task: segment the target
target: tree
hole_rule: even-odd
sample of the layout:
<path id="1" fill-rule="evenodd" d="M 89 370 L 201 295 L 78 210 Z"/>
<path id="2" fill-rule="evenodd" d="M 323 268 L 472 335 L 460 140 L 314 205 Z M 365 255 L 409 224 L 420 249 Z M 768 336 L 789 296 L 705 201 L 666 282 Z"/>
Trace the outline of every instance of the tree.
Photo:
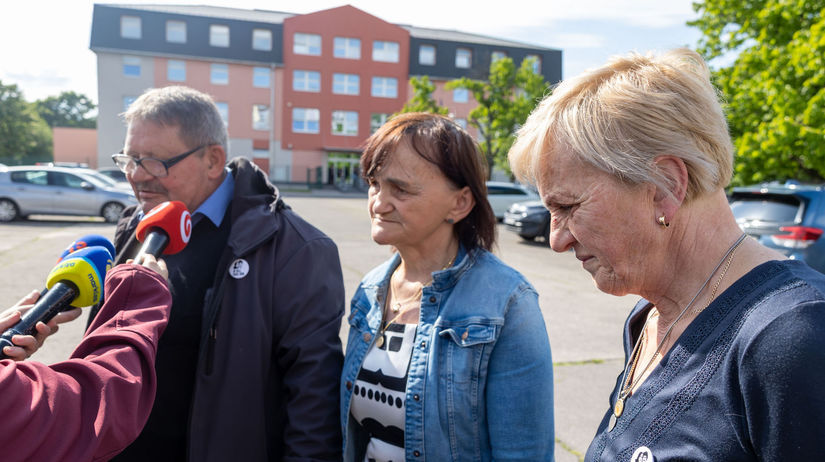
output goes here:
<path id="1" fill-rule="evenodd" d="M 21 92 L 15 84 L 5 85 L 0 81 L 0 162 L 16 164 L 52 160 L 52 137 L 50 129 L 37 113 L 33 105 L 25 101 Z"/>
<path id="2" fill-rule="evenodd" d="M 92 128 L 96 128 L 96 116 L 90 114 L 96 109 L 96 105 L 86 96 L 72 91 L 65 91 L 56 96 L 50 96 L 43 100 L 35 101 L 37 111 L 43 120 L 51 127 L 71 127 Z"/>
<path id="3" fill-rule="evenodd" d="M 533 59 L 525 59 L 517 70 L 511 58 L 507 57 L 491 62 L 488 80 L 484 81 L 462 78 L 447 83 L 446 89 L 464 88 L 470 91 L 479 106 L 469 112 L 468 123 L 477 129 L 481 137 L 480 147 L 488 163 L 488 176 L 494 165 L 510 173 L 507 154 L 515 139 L 515 133 L 530 113 L 550 89 L 542 75 L 533 71 Z"/>
<path id="4" fill-rule="evenodd" d="M 448 113 L 448 108 L 439 106 L 432 96 L 436 86 L 430 81 L 428 76 L 421 77 L 412 77 L 410 81 L 413 88 L 413 97 L 407 101 L 399 113 L 416 112 L 426 112 L 445 115 Z"/>
<path id="5" fill-rule="evenodd" d="M 706 0 L 693 8 L 702 15 L 688 24 L 699 28 L 703 35 L 698 50 L 710 59 L 729 54 L 738 54 L 732 65 L 716 70 L 715 79 L 726 101 L 728 120 L 736 151 L 734 184 L 748 184 L 771 180 L 798 179 L 804 181 L 823 181 L 825 176 L 825 66 L 825 0 Z"/>

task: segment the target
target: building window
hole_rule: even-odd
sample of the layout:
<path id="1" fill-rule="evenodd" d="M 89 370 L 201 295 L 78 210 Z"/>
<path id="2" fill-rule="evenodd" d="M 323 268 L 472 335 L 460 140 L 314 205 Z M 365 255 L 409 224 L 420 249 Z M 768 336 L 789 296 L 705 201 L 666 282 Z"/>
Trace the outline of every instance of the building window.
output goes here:
<path id="1" fill-rule="evenodd" d="M 272 50 L 272 34 L 270 30 L 264 29 L 253 29 L 252 40 L 252 48 L 255 50 L 268 51 Z"/>
<path id="2" fill-rule="evenodd" d="M 141 18 L 136 16 L 121 16 L 120 27 L 120 34 L 122 38 L 135 39 L 141 39 L 142 34 L 141 31 Z"/>
<path id="3" fill-rule="evenodd" d="M 469 91 L 464 88 L 457 88 L 453 90 L 453 101 L 455 102 L 464 103 L 468 102 L 469 96 Z"/>
<path id="4" fill-rule="evenodd" d="M 257 105 L 253 105 L 252 117 L 253 125 L 253 129 L 258 130 L 270 130 L 270 125 L 269 106 L 265 105 L 259 105 L 255 104 Z"/>
<path id="5" fill-rule="evenodd" d="M 361 43 L 360 39 L 355 38 L 335 37 L 334 40 L 334 57 L 348 59 L 360 59 Z"/>
<path id="6" fill-rule="evenodd" d="M 167 63 L 167 79 L 170 81 L 182 82 L 186 80 L 186 64 L 184 61 L 174 60 L 168 60 Z"/>
<path id="7" fill-rule="evenodd" d="M 454 119 L 454 122 L 463 129 L 466 130 L 467 128 L 467 120 L 463 118 L 458 118 Z"/>
<path id="8" fill-rule="evenodd" d="M 436 61 L 436 50 L 435 46 L 431 45 L 421 45 L 419 48 L 419 64 L 424 65 L 435 65 Z"/>
<path id="9" fill-rule="evenodd" d="M 372 80 L 371 95 L 375 97 L 396 98 L 397 96 L 397 78 L 379 77 L 373 77 Z"/>
<path id="10" fill-rule="evenodd" d="M 497 61 L 507 57 L 507 53 L 503 51 L 493 51 L 491 54 L 491 62 L 493 63 Z"/>
<path id="11" fill-rule="evenodd" d="M 265 67 L 253 67 L 253 86 L 260 88 L 268 88 L 270 85 L 270 72 L 269 68 Z"/>
<path id="12" fill-rule="evenodd" d="M 228 127 L 229 112 L 228 111 L 228 103 L 222 102 L 217 102 L 215 103 L 221 118 L 225 125 L 226 126 Z"/>
<path id="13" fill-rule="evenodd" d="M 314 71 L 295 70 L 293 73 L 293 91 L 316 92 L 320 92 L 320 72 Z"/>
<path id="14" fill-rule="evenodd" d="M 397 42 L 381 41 L 373 41 L 372 61 L 391 62 L 399 62 L 399 45 Z"/>
<path id="15" fill-rule="evenodd" d="M 456 55 L 455 66 L 458 68 L 470 68 L 472 60 L 472 54 L 471 50 L 464 48 L 458 48 L 456 51 Z"/>
<path id="16" fill-rule="evenodd" d="M 129 77 L 140 77 L 141 73 L 141 62 L 140 58 L 131 56 L 123 56 L 123 75 Z"/>
<path id="17" fill-rule="evenodd" d="M 318 109 L 302 108 L 293 108 L 292 115 L 293 119 L 292 124 L 292 131 L 296 133 L 319 133 L 319 128 L 320 112 Z"/>
<path id="18" fill-rule="evenodd" d="M 124 96 L 123 99 L 123 112 L 126 112 L 129 108 L 131 104 L 135 101 L 137 97 L 135 96 Z"/>
<path id="19" fill-rule="evenodd" d="M 332 134 L 336 135 L 351 136 L 357 136 L 358 128 L 358 113 L 355 111 L 332 111 Z"/>
<path id="20" fill-rule="evenodd" d="M 389 119 L 389 114 L 381 113 L 372 113 L 370 120 L 370 134 L 374 133 Z"/>
<path id="21" fill-rule="evenodd" d="M 359 91 L 360 79 L 358 75 L 354 74 L 349 74 L 335 73 L 333 76 L 333 94 L 359 95 Z"/>
<path id="22" fill-rule="evenodd" d="M 210 83 L 218 85 L 226 85 L 229 83 L 228 66 L 227 64 L 223 64 L 211 63 L 210 79 Z"/>
<path id="23" fill-rule="evenodd" d="M 211 46 L 218 47 L 229 47 L 230 37 L 229 31 L 229 27 L 224 25 L 210 25 L 210 37 L 209 42 Z"/>
<path id="24" fill-rule="evenodd" d="M 166 21 L 166 41 L 172 43 L 186 43 L 186 23 L 182 21 Z"/>
<path id="25" fill-rule="evenodd" d="M 313 55 L 317 56 L 321 55 L 321 36 L 316 34 L 295 33 L 294 36 L 293 52 L 296 54 L 309 55 Z"/>
<path id="26" fill-rule="evenodd" d="M 531 55 L 527 55 L 525 59 L 533 59 L 532 64 L 532 69 L 535 74 L 541 74 L 541 59 L 538 55 L 530 54 Z"/>

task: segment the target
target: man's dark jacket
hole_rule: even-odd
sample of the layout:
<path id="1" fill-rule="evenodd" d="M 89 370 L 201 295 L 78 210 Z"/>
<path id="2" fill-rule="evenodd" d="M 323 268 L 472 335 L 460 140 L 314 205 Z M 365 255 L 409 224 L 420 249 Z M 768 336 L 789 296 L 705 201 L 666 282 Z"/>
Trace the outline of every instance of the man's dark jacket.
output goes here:
<path id="1" fill-rule="evenodd" d="M 338 387 L 343 358 L 339 333 L 345 295 L 337 247 L 327 236 L 303 220 L 279 199 L 277 190 L 260 170 L 246 159 L 236 158 L 228 164 L 236 182 L 230 209 L 231 229 L 226 248 L 214 250 L 222 253 L 204 309 L 198 363 L 188 431 L 188 461 L 302 461 L 341 460 Z M 140 245 L 135 242 L 136 209 L 127 209 L 118 224 L 115 240 L 119 261 L 131 257 Z M 237 279 L 229 274 L 229 268 L 238 258 L 248 262 L 248 274 Z"/>

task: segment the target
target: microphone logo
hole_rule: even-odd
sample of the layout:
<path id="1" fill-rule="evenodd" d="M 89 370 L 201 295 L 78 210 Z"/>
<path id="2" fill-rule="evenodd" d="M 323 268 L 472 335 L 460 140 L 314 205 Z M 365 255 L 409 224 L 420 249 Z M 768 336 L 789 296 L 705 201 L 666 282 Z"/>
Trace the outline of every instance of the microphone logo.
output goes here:
<path id="1" fill-rule="evenodd" d="M 191 214 L 185 209 L 180 218 L 180 230 L 181 238 L 184 243 L 188 243 L 191 236 L 192 230 L 192 221 Z"/>

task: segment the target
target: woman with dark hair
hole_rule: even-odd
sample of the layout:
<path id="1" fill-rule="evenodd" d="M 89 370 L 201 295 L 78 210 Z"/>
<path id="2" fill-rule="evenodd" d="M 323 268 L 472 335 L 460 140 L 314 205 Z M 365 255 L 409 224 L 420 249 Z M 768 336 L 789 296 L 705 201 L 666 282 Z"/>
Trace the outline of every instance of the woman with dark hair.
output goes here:
<path id="1" fill-rule="evenodd" d="M 495 241 L 495 218 L 487 200 L 483 160 L 472 138 L 448 118 L 424 113 L 409 113 L 392 118 L 368 140 L 361 161 L 361 170 L 370 187 L 368 204 L 373 241 L 397 250 L 389 260 L 367 274 L 354 295 L 349 316 L 350 330 L 341 385 L 342 423 L 345 461 L 460 460 L 552 460 L 554 447 L 552 362 L 548 338 L 535 290 L 523 276 L 490 253 Z"/>

